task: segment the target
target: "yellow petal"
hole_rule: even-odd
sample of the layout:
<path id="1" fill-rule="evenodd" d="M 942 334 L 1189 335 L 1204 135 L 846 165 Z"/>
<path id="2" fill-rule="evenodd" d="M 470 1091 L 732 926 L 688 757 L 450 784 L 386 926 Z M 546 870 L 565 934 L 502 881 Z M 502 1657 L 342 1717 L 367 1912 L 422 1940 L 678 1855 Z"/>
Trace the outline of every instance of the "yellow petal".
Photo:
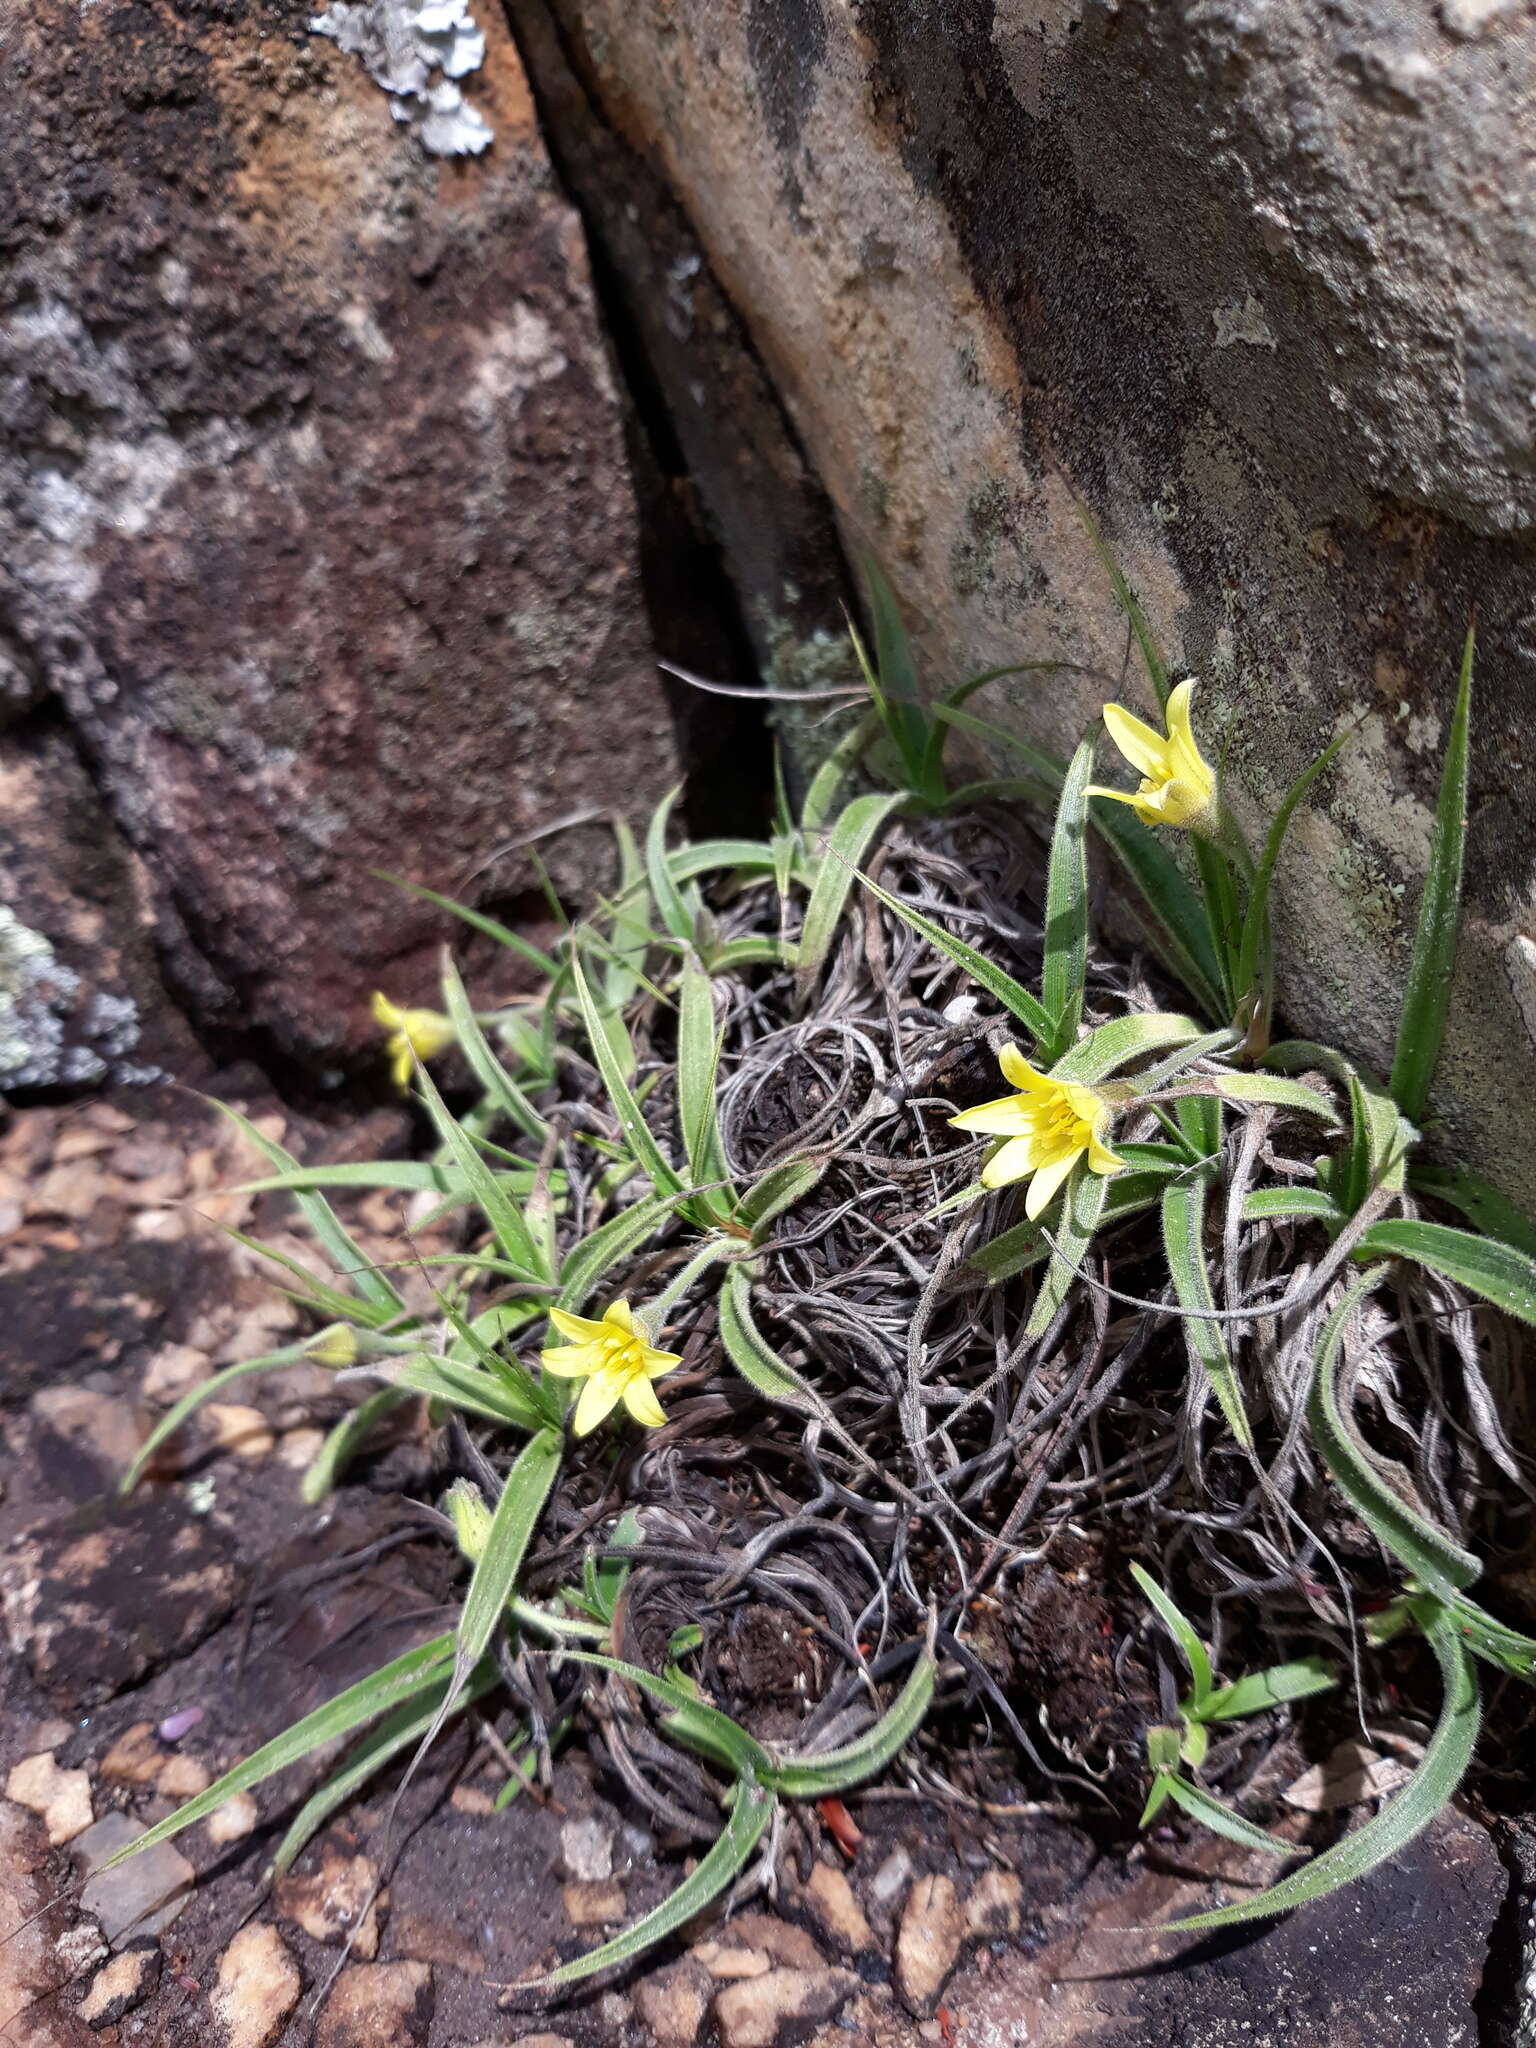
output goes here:
<path id="1" fill-rule="evenodd" d="M 550 1310 L 550 1320 L 560 1332 L 575 1342 L 586 1344 L 604 1338 L 609 1334 L 607 1325 L 603 1322 L 576 1315 L 558 1308 Z"/>
<path id="2" fill-rule="evenodd" d="M 1068 1176 L 1081 1152 L 1081 1147 L 1069 1151 L 1038 1169 L 1031 1179 L 1025 1198 L 1025 1216 L 1032 1221 L 1038 1219 Z"/>
<path id="3" fill-rule="evenodd" d="M 392 1074 L 396 1087 L 402 1092 L 408 1092 L 415 1067 L 414 1056 L 409 1042 L 403 1033 L 396 1032 L 387 1043 L 392 1061 Z"/>
<path id="4" fill-rule="evenodd" d="M 1114 1153 L 1095 1135 L 1090 1138 L 1088 1149 L 1088 1163 L 1091 1170 L 1097 1174 L 1110 1175 L 1126 1169 L 1129 1163 Z"/>
<path id="5" fill-rule="evenodd" d="M 683 1362 L 681 1354 L 674 1354 L 647 1347 L 645 1369 L 647 1376 L 653 1379 L 664 1376 L 677 1368 Z"/>
<path id="6" fill-rule="evenodd" d="M 629 1381 L 624 1390 L 623 1397 L 626 1408 L 635 1421 L 647 1427 L 661 1427 L 667 1418 L 647 1378 L 634 1378 Z"/>
<path id="7" fill-rule="evenodd" d="M 1129 762 L 1144 776 L 1157 777 L 1167 772 L 1168 741 L 1152 728 L 1117 704 L 1110 703 L 1103 707 L 1104 723 L 1114 744 Z"/>
<path id="8" fill-rule="evenodd" d="M 561 1378 L 575 1378 L 584 1377 L 600 1369 L 606 1355 L 606 1347 L 600 1344 L 576 1344 L 552 1347 L 541 1352 L 541 1362 L 545 1371 Z"/>
<path id="9" fill-rule="evenodd" d="M 1101 797 L 1135 806 L 1140 805 L 1138 796 L 1104 786 L 1090 785 L 1085 789 L 1085 795 Z"/>
<path id="10" fill-rule="evenodd" d="M 633 1315 L 627 1300 L 622 1299 L 613 1303 L 606 1312 L 604 1319 L 605 1323 L 628 1336 L 637 1334 L 634 1324 Z"/>
<path id="11" fill-rule="evenodd" d="M 999 1064 L 1005 1078 L 1025 1093 L 1041 1094 L 1051 1092 L 1057 1085 L 1046 1075 L 1033 1068 L 1016 1045 L 1008 1043 L 999 1052 Z"/>
<path id="12" fill-rule="evenodd" d="M 376 1022 L 386 1029 L 392 1031 L 400 1029 L 403 1023 L 405 1013 L 380 991 L 375 991 L 371 1000 L 371 1012 Z"/>
<path id="13" fill-rule="evenodd" d="M 1034 1111 L 1018 1094 L 997 1099 L 958 1113 L 948 1120 L 952 1126 L 994 1135 L 1024 1136 L 1033 1126 Z"/>
<path id="14" fill-rule="evenodd" d="M 1010 1140 L 982 1167 L 981 1178 L 984 1186 L 994 1189 L 1022 1179 L 1035 1171 L 1039 1156 L 1037 1141 L 1031 1137 L 1021 1137 Z"/>
<path id="15" fill-rule="evenodd" d="M 572 1425 L 577 1436 L 583 1436 L 595 1429 L 617 1404 L 624 1390 L 624 1381 L 611 1372 L 600 1370 L 589 1378 L 577 1402 Z"/>

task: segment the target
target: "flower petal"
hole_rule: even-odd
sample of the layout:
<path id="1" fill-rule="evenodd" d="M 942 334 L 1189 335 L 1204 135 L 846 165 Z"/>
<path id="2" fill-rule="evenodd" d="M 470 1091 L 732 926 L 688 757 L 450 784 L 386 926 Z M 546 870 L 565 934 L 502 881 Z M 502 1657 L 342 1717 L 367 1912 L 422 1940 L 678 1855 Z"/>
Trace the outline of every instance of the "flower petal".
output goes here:
<path id="1" fill-rule="evenodd" d="M 1168 740 L 1116 703 L 1103 706 L 1103 719 L 1112 741 L 1128 761 L 1144 776 L 1157 777 L 1168 773 Z"/>
<path id="2" fill-rule="evenodd" d="M 1063 1154 L 1038 1170 L 1032 1178 L 1025 1199 L 1026 1218 L 1031 1221 L 1038 1219 L 1069 1175 L 1077 1159 L 1082 1156 L 1082 1148 L 1076 1148 Z"/>
<path id="3" fill-rule="evenodd" d="M 951 1125 L 958 1128 L 1014 1137 L 1026 1135 L 1033 1126 L 1035 1110 L 1020 1094 L 996 1099 L 958 1113 L 948 1120 Z"/>
<path id="4" fill-rule="evenodd" d="M 627 1336 L 636 1334 L 632 1312 L 627 1300 L 621 1299 L 611 1304 L 605 1314 L 604 1321 L 611 1327 L 616 1328 Z"/>
<path id="5" fill-rule="evenodd" d="M 606 1337 L 609 1333 L 608 1326 L 603 1322 L 576 1315 L 558 1308 L 550 1310 L 550 1320 L 561 1333 L 575 1342 L 588 1343 Z"/>
<path id="6" fill-rule="evenodd" d="M 388 1041 L 388 1050 L 391 1056 L 393 1081 L 399 1091 L 408 1093 L 415 1066 L 414 1053 L 404 1032 L 395 1032 Z"/>
<path id="7" fill-rule="evenodd" d="M 626 1408 L 635 1421 L 647 1427 L 655 1428 L 664 1425 L 667 1419 L 648 1378 L 638 1377 L 630 1380 L 624 1388 L 623 1398 Z"/>
<path id="8" fill-rule="evenodd" d="M 675 1370 L 682 1362 L 682 1355 L 663 1351 L 648 1346 L 646 1350 L 645 1369 L 646 1375 L 652 1379 L 659 1378 Z"/>
<path id="9" fill-rule="evenodd" d="M 375 1021 L 385 1029 L 393 1031 L 402 1028 L 405 1013 L 380 991 L 375 991 L 371 999 L 371 1013 Z"/>
<path id="10" fill-rule="evenodd" d="M 1022 1179 L 1035 1171 L 1039 1155 L 1037 1141 L 1031 1137 L 1019 1137 L 1007 1142 L 982 1168 L 981 1179 L 984 1186 L 994 1189 Z"/>
<path id="11" fill-rule="evenodd" d="M 1025 1093 L 1048 1094 L 1057 1086 L 1049 1077 L 1033 1068 L 1017 1045 L 1009 1043 L 1002 1047 L 998 1055 L 1000 1067 L 1004 1077 Z"/>
<path id="12" fill-rule="evenodd" d="M 598 1371 L 603 1363 L 606 1347 L 600 1344 L 591 1343 L 551 1347 L 541 1352 L 541 1364 L 545 1371 L 559 1378 L 581 1378 Z"/>
<path id="13" fill-rule="evenodd" d="M 1097 1174 L 1110 1175 L 1127 1169 L 1129 1163 L 1114 1153 L 1096 1134 L 1090 1137 L 1088 1149 L 1088 1163 L 1091 1170 Z"/>
<path id="14" fill-rule="evenodd" d="M 1135 806 L 1140 801 L 1137 795 L 1104 786 L 1090 785 L 1085 789 L 1085 796 L 1107 798 L 1114 801 L 1126 803 Z"/>
<path id="15" fill-rule="evenodd" d="M 590 1377 L 579 1398 L 574 1412 L 573 1427 L 578 1436 L 586 1435 L 596 1428 L 618 1403 L 624 1391 L 624 1380 L 610 1371 L 600 1370 Z"/>

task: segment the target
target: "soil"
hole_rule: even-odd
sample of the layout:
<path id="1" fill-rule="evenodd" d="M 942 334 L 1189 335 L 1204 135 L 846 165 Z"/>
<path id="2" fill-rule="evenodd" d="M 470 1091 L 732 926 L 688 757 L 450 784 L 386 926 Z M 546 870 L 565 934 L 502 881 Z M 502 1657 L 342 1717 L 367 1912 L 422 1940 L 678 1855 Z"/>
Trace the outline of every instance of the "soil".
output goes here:
<path id="1" fill-rule="evenodd" d="M 953 1806 L 910 1795 L 899 1777 L 789 1818 L 776 1900 L 747 1900 L 744 1919 L 692 1927 L 629 1973 L 554 2007 L 512 1988 L 658 1902 L 697 1846 L 661 1839 L 592 1746 L 572 1744 L 543 1788 L 494 1813 L 502 1773 L 477 1726 L 453 1728 L 402 1793 L 398 1770 L 341 1812 L 274 1894 L 264 1876 L 284 1824 L 323 1768 L 312 1759 L 258 1790 L 243 1835 L 192 1828 L 176 1842 L 196 1875 L 178 1913 L 147 1942 L 119 1936 L 133 1988 L 112 2003 L 94 1917 L 82 1909 L 67 1822 L 14 1796 L 34 1782 L 16 1765 L 50 1755 L 67 1785 L 81 1772 L 94 1823 L 116 1812 L 147 1822 L 321 1701 L 445 1625 L 454 1572 L 445 1545 L 400 1510 L 436 1492 L 439 1448 L 417 1415 L 320 1508 L 302 1504 L 299 1467 L 346 1397 L 311 1365 L 235 1384 L 219 1424 L 199 1421 L 126 1502 L 112 1491 L 158 1404 L 209 1369 L 291 1340 L 297 1318 L 219 1225 L 285 1236 L 277 1204 L 226 1193 L 250 1168 L 215 1111 L 172 1090 L 15 1114 L 0 1139 L 0 1388 L 6 1419 L 3 1538 L 11 1641 L 0 1730 L 5 1930 L 0 1985 L 5 2048 L 347 2046 L 465 2048 L 552 2035 L 582 2048 L 633 2048 L 752 2038 L 726 1988 L 757 1980 L 785 2003 L 777 2038 L 840 2048 L 996 2048 L 1107 2041 L 1159 2048 L 1395 2048 L 1496 2041 L 1519 1991 L 1511 1887 L 1492 1834 L 1455 1813 L 1396 1861 L 1315 1912 L 1195 1946 L 1154 1928 L 1208 1901 L 1213 1875 L 1237 1887 L 1261 1878 L 1231 1846 L 1161 1828 L 1140 1845 L 1086 1802 L 1042 1807 L 978 1723 L 948 1729 Z M 1001 1583 L 976 1641 L 1019 1714 L 1070 1736 L 1083 1771 L 1116 1809 L 1130 1796 L 1141 1728 L 1159 1710 L 1152 1674 L 1113 1655 L 1126 1623 L 1100 1590 L 1120 1578 L 1089 1536 Z M 708 1675 L 712 1687 L 769 1738 L 820 1683 L 815 1639 L 771 1606 L 741 1607 Z M 298 1122 L 245 1074 L 224 1089 L 305 1157 L 343 1149 L 334 1133 Z M 817 1863 L 847 1878 L 871 1939 L 856 1949 L 826 1911 Z M 289 1960 L 273 1982 L 232 1977 L 246 1929 L 266 1930 Z M 343 1141 L 349 1155 L 406 1144 L 404 1119 L 388 1110 Z M 364 1244 L 389 1236 L 402 1197 L 368 1197 L 353 1210 Z M 911 1960 L 926 1942 L 949 1956 L 935 1996 L 921 1996 Z M 358 1874 L 388 1887 L 349 1956 Z M 1289 1749 L 1255 1760 L 1279 1790 L 1307 1760 Z M 637 1602 L 652 1662 L 662 1614 Z M 1291 1815 L 1297 1835 L 1335 1822 Z"/>

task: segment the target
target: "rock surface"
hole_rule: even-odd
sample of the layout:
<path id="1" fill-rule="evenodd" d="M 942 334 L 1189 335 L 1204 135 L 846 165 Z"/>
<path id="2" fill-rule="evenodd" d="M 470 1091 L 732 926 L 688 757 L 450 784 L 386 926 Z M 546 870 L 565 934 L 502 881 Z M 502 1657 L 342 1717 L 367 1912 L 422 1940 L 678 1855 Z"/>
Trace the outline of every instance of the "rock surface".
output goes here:
<path id="1" fill-rule="evenodd" d="M 996 664 L 1066 656 L 1096 674 L 997 682 L 971 708 L 1065 752 L 1120 681 L 1126 637 L 1071 499 L 1091 503 L 1174 659 L 1204 677 L 1200 716 L 1228 740 L 1237 810 L 1258 821 L 1335 730 L 1363 715 L 1361 732 L 1289 844 L 1276 895 L 1285 1012 L 1386 1068 L 1462 636 L 1477 605 L 1480 685 L 1465 937 L 1439 1098 L 1453 1143 L 1530 1206 L 1536 1202 L 1536 1100 L 1522 1083 L 1536 1043 L 1536 826 L 1524 787 L 1536 736 L 1536 453 L 1528 290 L 1536 259 L 1536 197 L 1524 115 L 1536 70 L 1527 10 L 1349 0 L 1127 9 L 1099 0 L 1003 0 L 977 7 L 782 0 L 547 0 L 561 30 L 561 60 L 610 129 L 674 196 L 831 499 L 846 548 L 877 553 L 906 608 L 932 690 Z"/>
<path id="2" fill-rule="evenodd" d="M 723 2048 L 774 2048 L 780 2037 L 791 2029 L 800 2031 L 831 2019 L 858 1988 L 861 1980 L 851 1971 L 829 1968 L 804 1969 L 780 1966 L 762 1975 L 726 1985 L 716 1996 L 714 2011 Z"/>
<path id="3" fill-rule="evenodd" d="M 211 1998 L 212 2011 L 221 2030 L 222 2048 L 272 2048 L 300 1996 L 302 1985 L 299 1970 L 277 1929 L 268 1923 L 250 1922 L 238 1932 L 221 1957 Z"/>
<path id="4" fill-rule="evenodd" d="M 315 2048 L 394 2048 L 424 2048 L 431 2026 L 435 2001 L 433 1971 L 429 1966 L 415 1962 L 364 1963 L 342 1971 L 315 2031 Z"/>
<path id="5" fill-rule="evenodd" d="M 919 1878 L 908 1895 L 898 1928 L 895 1955 L 895 1977 L 903 1999 L 913 2012 L 923 2017 L 932 2011 L 957 1961 L 968 1932 L 966 1916 L 960 1904 L 954 1882 L 946 1874 Z"/>
<path id="6" fill-rule="evenodd" d="M 80 1894 L 81 1906 L 99 1922 L 104 1937 L 115 1949 L 136 1938 L 161 1933 L 175 1921 L 187 1905 L 196 1870 L 172 1843 L 160 1842 L 109 1868 L 101 1867 L 147 1832 L 146 1826 L 121 1812 L 111 1811 L 75 1839 L 74 1851 L 83 1861 L 87 1877 Z"/>
<path id="7" fill-rule="evenodd" d="M 619 415 L 574 215 L 554 190 L 518 57 L 495 7 L 480 10 L 489 50 L 475 89 L 497 138 L 474 162 L 433 163 L 354 59 L 308 32 L 310 0 L 158 12 L 125 0 L 44 0 L 9 23 L 0 57 L 0 178 L 12 196 L 0 243 L 0 697 L 56 692 L 153 889 L 154 912 L 180 988 L 203 1018 L 262 1026 L 292 1051 L 331 1056 L 371 1036 L 364 1001 L 376 981 L 407 999 L 426 992 L 444 918 L 366 876 L 381 867 L 448 889 L 514 896 L 533 876 L 506 847 L 572 812 L 646 806 L 674 774 L 670 723 L 649 653 Z M 594 827 L 544 847 L 563 883 L 595 880 L 605 846 Z"/>

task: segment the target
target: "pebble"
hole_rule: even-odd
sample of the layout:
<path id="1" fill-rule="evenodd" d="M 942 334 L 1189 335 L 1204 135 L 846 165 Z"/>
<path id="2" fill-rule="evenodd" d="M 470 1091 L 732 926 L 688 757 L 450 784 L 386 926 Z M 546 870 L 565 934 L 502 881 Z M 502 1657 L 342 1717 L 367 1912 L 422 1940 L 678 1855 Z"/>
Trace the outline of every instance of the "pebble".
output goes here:
<path id="1" fill-rule="evenodd" d="M 51 1846 L 58 1846 L 72 1840 L 91 1827 L 93 1816 L 89 1775 L 86 1771 L 61 1769 L 52 1750 L 28 1756 L 14 1766 L 6 1779 L 6 1795 L 13 1801 L 41 1817 Z"/>
<path id="2" fill-rule="evenodd" d="M 277 1929 L 269 1923 L 250 1922 L 238 1932 L 221 1957 L 210 2002 L 214 2016 L 222 2031 L 223 2048 L 269 2048 L 281 2033 L 300 1996 L 302 1982 L 299 1969 Z"/>
<path id="3" fill-rule="evenodd" d="M 903 1845 L 898 1844 L 884 1860 L 868 1884 L 869 1893 L 876 1906 L 890 1909 L 905 1888 L 912 1874 L 911 1856 Z"/>
<path id="4" fill-rule="evenodd" d="M 984 1940 L 989 1936 L 1016 1934 L 1024 1924 L 1024 1880 L 1011 1870 L 987 1870 L 976 1880 L 965 1903 L 965 1923 L 969 1932 Z"/>
<path id="5" fill-rule="evenodd" d="M 457 1785 L 450 1796 L 450 1803 L 455 1811 L 474 1816 L 485 1816 L 495 1813 L 494 1797 L 482 1787 L 475 1785 Z"/>
<path id="6" fill-rule="evenodd" d="M 814 1970 L 822 1966 L 824 1958 L 812 1937 L 804 1930 L 763 1911 L 748 1911 L 736 1915 L 720 1929 L 718 1939 L 733 1946 L 761 1950 L 776 1963 L 797 1969 Z"/>
<path id="7" fill-rule="evenodd" d="M 351 1938 L 352 1953 L 365 1963 L 377 1955 L 379 1899 L 374 1895 L 377 1878 L 376 1866 L 365 1856 L 347 1857 L 328 1842 L 322 1849 L 319 1869 L 303 1876 L 286 1875 L 275 1886 L 275 1905 L 280 1917 L 295 1923 L 315 1941 L 336 1946 Z"/>
<path id="8" fill-rule="evenodd" d="M 831 1864 L 817 1863 L 812 1868 L 802 1894 L 806 1909 L 833 1945 L 848 1955 L 863 1954 L 874 1947 L 874 1935 L 845 1872 Z"/>
<path id="9" fill-rule="evenodd" d="M 567 1878 L 583 1882 L 605 1881 L 613 1876 L 613 1840 L 611 1832 L 595 1815 L 585 1815 L 565 1820 L 561 1830 L 561 1853 Z"/>
<path id="10" fill-rule="evenodd" d="M 952 1880 L 945 1875 L 920 1877 L 909 1893 L 900 1923 L 895 1952 L 895 1977 L 902 1999 L 916 2016 L 925 2017 L 932 2011 L 957 1960 L 969 1928 Z"/>
<path id="11" fill-rule="evenodd" d="M 710 1977 L 695 1961 L 685 1960 L 641 1979 L 633 1990 L 637 2015 L 660 2048 L 684 2048 L 696 2041 L 704 2025 L 712 1988 Z"/>
<path id="12" fill-rule="evenodd" d="M 435 2008 L 435 1988 L 432 1968 L 419 1962 L 374 1963 L 348 1967 L 338 1978 L 315 2031 L 315 2048 L 425 2048 Z"/>
<path id="13" fill-rule="evenodd" d="M 562 1898 L 567 1918 L 574 1927 L 606 1926 L 621 1921 L 626 1917 L 627 1905 L 624 1887 L 615 1882 L 584 1881 L 567 1883 L 562 1887 Z"/>
<path id="14" fill-rule="evenodd" d="M 303 1426 L 286 1431 L 281 1437 L 278 1448 L 278 1461 L 287 1468 L 295 1470 L 307 1470 L 324 1446 L 325 1432 L 317 1427 Z"/>
<path id="15" fill-rule="evenodd" d="M 765 1951 L 716 1939 L 710 1939 L 694 1945 L 690 1954 L 715 1980 L 732 1981 L 766 1974 L 773 1966 L 771 1958 Z"/>
<path id="16" fill-rule="evenodd" d="M 164 1796 L 179 1802 L 196 1797 L 207 1790 L 212 1781 L 211 1774 L 206 1766 L 190 1755 L 172 1755 L 163 1761 L 156 1780 L 157 1790 Z"/>
<path id="17" fill-rule="evenodd" d="M 146 1404 L 158 1407 L 169 1407 L 212 1376 L 211 1361 L 205 1352 L 186 1344 L 172 1344 L 157 1352 L 146 1369 L 139 1389 Z"/>
<path id="18" fill-rule="evenodd" d="M 106 1872 L 99 1867 L 116 1852 L 148 1832 L 145 1826 L 121 1812 L 108 1812 L 75 1840 L 75 1852 L 85 1856 L 89 1877 L 80 1894 L 81 1907 L 100 1921 L 103 1933 L 111 1947 L 120 1948 L 130 1936 L 163 1933 L 187 1905 L 196 1872 L 170 1842 L 162 1842 Z"/>
<path id="19" fill-rule="evenodd" d="M 259 1822 L 259 1812 L 255 1800 L 249 1792 L 243 1791 L 233 1795 L 214 1811 L 204 1825 L 207 1838 L 213 1847 L 223 1847 L 252 1833 Z"/>
<path id="20" fill-rule="evenodd" d="M 273 1450 L 276 1438 L 260 1409 L 238 1404 L 207 1403 L 199 1413 L 212 1431 L 218 1448 L 248 1460 L 261 1459 Z"/>
<path id="21" fill-rule="evenodd" d="M 158 1742 L 154 1723 L 140 1722 L 132 1725 L 115 1740 L 102 1759 L 99 1768 L 102 1778 L 111 1781 L 139 1785 L 154 1784 L 167 1760 Z"/>
<path id="22" fill-rule="evenodd" d="M 69 1740 L 75 1731 L 72 1723 L 58 1718 L 47 1718 L 37 1722 L 24 1743 L 23 1754 L 30 1755 L 46 1750 L 56 1750 Z"/>
<path id="23" fill-rule="evenodd" d="M 125 1949 L 96 1974 L 78 2009 L 79 2015 L 93 2030 L 115 2025 L 157 1990 L 163 1960 L 159 1946 L 153 1940 L 135 1944 Z"/>
<path id="24" fill-rule="evenodd" d="M 805 1970 L 782 1966 L 759 1977 L 727 1985 L 716 1996 L 714 2010 L 722 2048 L 773 2048 L 781 2032 L 792 2026 L 799 2030 L 832 2019 L 853 1992 L 861 1988 L 861 1980 L 851 1971 L 829 1968 Z"/>

